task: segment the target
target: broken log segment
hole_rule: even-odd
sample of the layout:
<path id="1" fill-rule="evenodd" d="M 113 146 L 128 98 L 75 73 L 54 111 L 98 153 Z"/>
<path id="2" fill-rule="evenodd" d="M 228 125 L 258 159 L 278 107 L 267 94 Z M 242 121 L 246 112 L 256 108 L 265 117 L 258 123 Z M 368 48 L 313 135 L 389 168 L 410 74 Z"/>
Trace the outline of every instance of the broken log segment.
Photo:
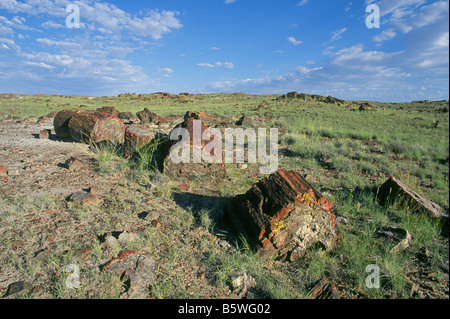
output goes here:
<path id="1" fill-rule="evenodd" d="M 109 141 L 114 145 L 119 145 L 124 143 L 125 130 L 125 126 L 119 118 L 113 115 L 107 113 L 96 111 L 77 111 L 71 118 L 68 125 L 70 134 L 73 140 L 77 142 L 90 143 L 97 143 L 105 141 Z"/>
<path id="2" fill-rule="evenodd" d="M 430 217 L 439 218 L 445 217 L 445 213 L 441 207 L 435 203 L 425 198 L 415 191 L 403 183 L 396 177 L 390 177 L 378 190 L 377 197 L 381 205 L 392 204 L 399 208 L 403 208 L 407 207 L 411 213 L 424 213 L 430 216 Z"/>
<path id="3" fill-rule="evenodd" d="M 151 142 L 154 138 L 160 134 L 157 130 L 147 125 L 131 125 L 126 128 L 125 136 L 124 149 L 124 155 L 128 158 L 133 156 L 136 152 L 140 150 L 146 145 Z"/>
<path id="4" fill-rule="evenodd" d="M 304 255 L 307 250 L 313 247 L 331 248 L 340 239 L 336 227 L 335 216 L 332 211 L 332 204 L 327 200 L 297 172 L 280 168 L 277 172 L 255 184 L 246 194 L 237 196 L 226 206 L 224 218 L 225 222 L 235 233 L 243 236 L 251 247 L 264 255 L 274 255 L 278 258 L 284 258 L 288 260 L 294 260 Z"/>
<path id="5" fill-rule="evenodd" d="M 226 171 L 221 154 L 214 154 L 214 148 L 208 154 L 211 160 L 210 162 L 206 162 L 203 156 L 205 151 L 205 147 L 211 142 L 211 136 L 209 128 L 200 121 L 190 117 L 186 117 L 185 121 L 174 128 L 169 136 L 177 129 L 183 129 L 189 134 L 188 138 L 182 138 L 177 141 L 170 140 L 170 148 L 166 148 L 169 152 L 164 155 L 163 169 L 163 173 L 171 179 L 184 181 L 189 180 L 195 180 L 207 182 L 223 180 L 226 176 Z M 173 160 L 176 155 L 179 160 Z"/>
<path id="6" fill-rule="evenodd" d="M 69 129 L 69 122 L 72 117 L 77 111 L 75 110 L 64 110 L 57 113 L 54 118 L 54 127 L 57 137 L 62 139 L 71 138 L 70 132 Z"/>

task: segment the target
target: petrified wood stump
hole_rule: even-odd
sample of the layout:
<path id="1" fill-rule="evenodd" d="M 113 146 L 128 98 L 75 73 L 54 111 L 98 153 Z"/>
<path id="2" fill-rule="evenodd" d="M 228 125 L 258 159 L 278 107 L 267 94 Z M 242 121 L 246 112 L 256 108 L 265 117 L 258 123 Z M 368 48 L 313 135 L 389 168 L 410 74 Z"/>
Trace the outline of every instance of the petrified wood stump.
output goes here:
<path id="1" fill-rule="evenodd" d="M 246 194 L 237 196 L 226 206 L 224 220 L 235 233 L 244 236 L 248 243 L 262 254 L 290 260 L 294 260 L 304 255 L 307 250 L 314 247 L 318 247 L 327 249 L 333 247 L 340 237 L 336 228 L 335 216 L 332 212 L 332 204 L 327 200 L 297 172 L 280 168 L 277 172 L 255 184 Z"/>

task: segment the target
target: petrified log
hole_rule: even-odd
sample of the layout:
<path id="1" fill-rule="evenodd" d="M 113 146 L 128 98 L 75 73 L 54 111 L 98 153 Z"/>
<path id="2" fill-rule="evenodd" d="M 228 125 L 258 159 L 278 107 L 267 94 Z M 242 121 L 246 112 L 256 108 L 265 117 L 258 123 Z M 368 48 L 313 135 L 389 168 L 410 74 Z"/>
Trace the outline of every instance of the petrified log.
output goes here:
<path id="1" fill-rule="evenodd" d="M 249 244 L 261 254 L 289 260 L 294 260 L 304 255 L 307 250 L 314 247 L 329 249 L 340 239 L 336 227 L 335 216 L 332 212 L 332 204 L 327 200 L 297 172 L 280 168 L 277 172 L 255 184 L 246 194 L 237 196 L 229 202 L 225 210 L 224 220 L 235 233 L 243 236 Z"/>
<path id="2" fill-rule="evenodd" d="M 222 154 L 215 154 L 214 149 L 206 151 L 206 147 L 211 145 L 211 138 L 210 129 L 199 120 L 189 117 L 182 123 L 176 126 L 174 130 L 180 128 L 185 130 L 188 134 L 187 138 L 182 138 L 177 141 L 169 140 L 170 147 L 166 148 L 168 153 L 164 154 L 163 169 L 164 174 L 172 179 L 179 180 L 194 180 L 209 182 L 223 180 L 226 176 L 226 170 L 223 161 Z M 205 161 L 205 154 L 209 156 L 209 160 Z"/>
<path id="3" fill-rule="evenodd" d="M 70 120 L 72 117 L 77 111 L 75 110 L 64 110 L 59 112 L 58 112 L 54 118 L 54 127 L 57 137 L 62 139 L 69 138 L 71 137 L 68 125 Z"/>
<path id="4" fill-rule="evenodd" d="M 125 136 L 124 149 L 124 153 L 125 157 L 132 157 L 136 152 L 140 150 L 149 143 L 156 137 L 159 132 L 153 128 L 149 126 L 145 125 L 131 125 L 126 128 Z"/>
<path id="5" fill-rule="evenodd" d="M 108 141 L 115 145 L 124 144 L 125 126 L 121 120 L 117 117 L 107 113 L 96 111 L 77 111 L 70 120 L 68 125 L 70 134 L 73 140 L 77 142 L 83 142 L 88 143 L 92 142 L 97 143 L 104 141 Z"/>
<path id="6" fill-rule="evenodd" d="M 435 203 L 425 198 L 410 188 L 395 177 L 390 177 L 378 190 L 377 198 L 382 206 L 388 203 L 395 204 L 398 208 L 402 207 L 403 208 L 408 207 L 410 212 L 415 213 L 424 213 L 429 215 L 430 217 L 441 218 L 446 216 L 448 218 L 441 207 Z"/>

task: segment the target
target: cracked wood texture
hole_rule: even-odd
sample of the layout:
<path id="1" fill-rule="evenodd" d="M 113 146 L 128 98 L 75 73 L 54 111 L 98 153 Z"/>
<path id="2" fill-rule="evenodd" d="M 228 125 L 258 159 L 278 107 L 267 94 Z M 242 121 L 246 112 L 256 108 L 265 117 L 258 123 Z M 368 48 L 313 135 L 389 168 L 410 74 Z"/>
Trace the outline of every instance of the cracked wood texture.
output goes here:
<path id="1" fill-rule="evenodd" d="M 225 221 L 235 233 L 242 235 L 252 247 L 257 249 L 262 255 L 274 255 L 278 258 L 293 260 L 302 256 L 309 249 L 314 247 L 331 248 L 339 240 L 339 235 L 336 229 L 335 217 L 332 211 L 332 204 L 326 199 L 296 171 L 280 169 L 277 172 L 258 182 L 245 194 L 236 196 L 227 206 L 225 212 Z"/>

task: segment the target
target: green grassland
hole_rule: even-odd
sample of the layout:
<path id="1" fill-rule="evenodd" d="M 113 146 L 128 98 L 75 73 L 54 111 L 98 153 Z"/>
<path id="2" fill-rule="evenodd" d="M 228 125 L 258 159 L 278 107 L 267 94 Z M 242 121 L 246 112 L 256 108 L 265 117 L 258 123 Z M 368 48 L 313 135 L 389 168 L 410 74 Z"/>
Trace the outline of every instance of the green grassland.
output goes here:
<path id="1" fill-rule="evenodd" d="M 173 233 L 159 233 L 147 230 L 138 244 L 156 252 L 160 246 L 182 235 L 187 243 L 194 242 L 198 245 L 196 257 L 191 255 L 187 244 L 180 248 L 160 251 L 166 261 L 161 270 L 166 275 L 153 288 L 151 295 L 156 298 L 188 298 L 203 297 L 195 285 L 187 289 L 181 282 L 182 271 L 177 273 L 180 259 L 192 265 L 200 262 L 202 266 L 192 266 L 194 270 L 203 269 L 217 288 L 227 287 L 231 272 L 244 270 L 255 278 L 262 293 L 259 297 L 282 298 L 311 298 L 311 284 L 322 278 L 339 283 L 354 294 L 370 298 L 411 298 L 410 273 L 417 268 L 417 255 L 425 249 L 430 252 L 429 273 L 441 274 L 443 265 L 447 264 L 447 279 L 437 276 L 435 289 L 440 289 L 438 283 L 448 281 L 448 238 L 442 237 L 439 221 L 388 207 L 382 207 L 375 201 L 373 192 L 392 175 L 399 177 L 403 182 L 424 196 L 440 205 L 448 212 L 449 202 L 449 123 L 448 102 L 372 103 L 369 111 L 359 111 L 358 106 L 364 101 L 347 101 L 341 105 L 282 98 L 278 95 L 253 95 L 236 93 L 232 94 L 201 94 L 185 96 L 156 94 L 131 94 L 115 97 L 98 97 L 31 95 L 0 95 L 0 119 L 8 115 L 19 118 L 36 117 L 64 109 L 94 109 L 104 106 L 115 106 L 118 111 L 136 113 L 146 107 L 161 116 L 176 115 L 183 116 L 188 110 L 228 116 L 237 119 L 244 114 L 251 117 L 255 126 L 279 127 L 280 167 L 298 170 L 309 179 L 334 204 L 337 214 L 345 218 L 346 223 L 339 224 L 342 240 L 338 248 L 330 252 L 316 251 L 291 264 L 263 260 L 255 255 L 243 243 L 231 252 L 218 251 L 206 235 L 198 239 L 193 227 L 200 225 L 208 233 L 221 237 L 215 224 L 220 213 L 220 204 L 197 213 L 181 207 L 165 218 L 164 222 L 172 224 Z M 244 173 L 235 165 L 227 165 L 229 181 L 217 184 L 214 194 L 224 198 L 244 193 L 262 177 L 254 164 Z M 101 174 L 125 172 L 130 184 L 139 185 L 147 177 L 142 168 L 131 165 L 111 150 L 98 150 L 99 168 Z M 392 253 L 389 246 L 375 240 L 374 233 L 377 228 L 394 222 L 410 231 L 413 241 L 412 247 L 401 253 Z M 382 273 L 382 289 L 369 289 L 363 284 L 368 274 L 364 271 L 369 264 L 378 264 Z M 97 286 L 103 279 L 110 287 L 121 288 L 117 278 L 101 278 L 94 274 L 84 274 Z M 128 206 L 141 201 L 133 194 L 131 199 L 117 198 L 117 206 L 123 210 L 120 216 L 125 216 Z M 172 199 L 174 190 L 170 185 L 160 191 L 165 198 Z M 67 298 L 71 293 L 58 291 L 54 296 Z M 11 207 L 20 205 L 13 200 L 3 202 Z M 99 297 L 110 297 L 107 292 L 117 296 L 111 288 Z M 448 298 L 448 289 L 437 295 Z M 201 189 L 203 185 L 194 185 L 194 189 Z M 79 298 L 86 292 L 79 292 Z"/>

